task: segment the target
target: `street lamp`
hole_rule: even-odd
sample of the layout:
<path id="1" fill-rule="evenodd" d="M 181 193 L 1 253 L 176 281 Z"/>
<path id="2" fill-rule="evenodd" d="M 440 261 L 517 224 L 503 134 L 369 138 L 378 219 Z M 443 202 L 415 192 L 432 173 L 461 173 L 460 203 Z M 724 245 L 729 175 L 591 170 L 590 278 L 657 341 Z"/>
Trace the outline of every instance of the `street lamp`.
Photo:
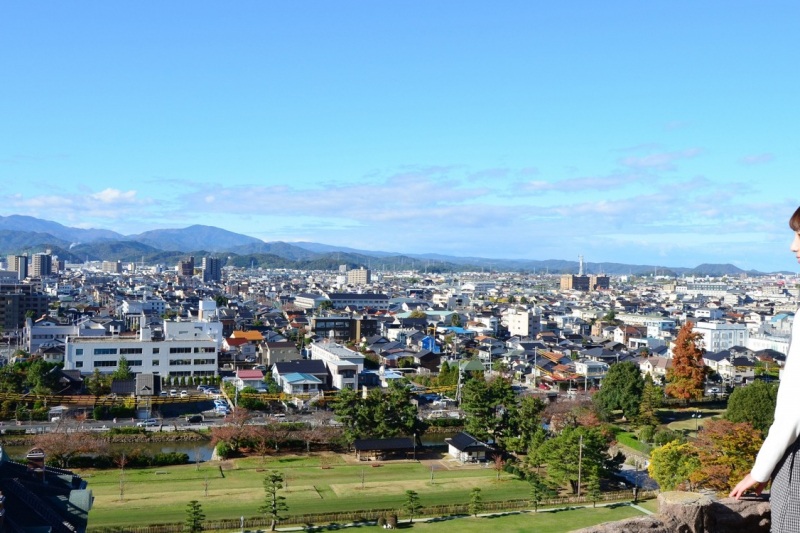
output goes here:
<path id="1" fill-rule="evenodd" d="M 417 435 L 418 434 L 414 433 L 413 438 L 413 459 L 416 460 L 416 441 Z"/>
<path id="2" fill-rule="evenodd" d="M 695 419 L 695 427 L 696 425 L 695 431 L 697 437 L 699 430 L 699 419 L 702 418 L 702 414 L 698 411 L 691 415 L 693 416 L 691 417 Z"/>

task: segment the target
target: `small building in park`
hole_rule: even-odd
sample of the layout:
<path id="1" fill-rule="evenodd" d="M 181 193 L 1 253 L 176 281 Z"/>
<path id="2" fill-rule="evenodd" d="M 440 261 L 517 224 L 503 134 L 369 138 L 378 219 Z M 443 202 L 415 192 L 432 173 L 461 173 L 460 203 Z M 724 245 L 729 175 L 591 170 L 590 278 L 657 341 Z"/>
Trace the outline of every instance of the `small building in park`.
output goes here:
<path id="1" fill-rule="evenodd" d="M 478 440 L 467 432 L 460 432 L 453 437 L 444 439 L 448 446 L 448 454 L 460 462 L 464 463 L 475 462 L 483 462 L 487 460 L 487 454 L 493 450 L 489 445 Z"/>
<path id="2" fill-rule="evenodd" d="M 413 457 L 417 450 L 414 438 L 406 437 L 395 437 L 397 438 L 373 439 L 356 439 L 353 445 L 358 459 L 364 461 L 372 461 L 383 460 L 393 457 L 399 459 L 404 459 Z"/>

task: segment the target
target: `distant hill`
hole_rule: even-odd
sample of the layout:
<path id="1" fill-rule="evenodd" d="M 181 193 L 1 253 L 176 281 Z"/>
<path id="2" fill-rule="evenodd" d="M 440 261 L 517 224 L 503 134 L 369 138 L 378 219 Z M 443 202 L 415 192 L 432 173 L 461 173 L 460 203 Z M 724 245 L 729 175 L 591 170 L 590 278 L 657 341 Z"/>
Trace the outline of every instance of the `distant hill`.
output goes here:
<path id="1" fill-rule="evenodd" d="M 133 235 L 126 237 L 127 240 L 136 241 L 159 249 L 171 251 L 185 251 L 203 249 L 213 252 L 222 252 L 227 251 L 235 247 L 253 244 L 264 244 L 261 240 L 215 227 L 202 225 L 194 225 L 180 229 L 164 229 L 148 231 L 138 235 Z"/>
<path id="2" fill-rule="evenodd" d="M 278 241 L 267 243 L 260 241 L 257 243 L 252 243 L 234 247 L 229 249 L 230 252 L 242 255 L 255 254 L 271 254 L 283 258 L 293 260 L 306 260 L 318 257 L 323 254 L 314 252 L 296 245 Z"/>
<path id="3" fill-rule="evenodd" d="M 402 270 L 415 269 L 423 272 L 490 271 L 515 271 L 558 274 L 578 274 L 579 262 L 556 259 L 538 260 L 450 256 L 436 253 L 418 254 L 363 250 L 311 242 L 265 242 L 256 238 L 205 225 L 195 225 L 179 229 L 163 229 L 127 236 L 108 230 L 72 228 L 58 223 L 27 216 L 12 215 L 7 217 L 0 216 L 0 254 L 41 252 L 48 248 L 67 261 L 101 260 L 171 264 L 190 255 L 200 258 L 216 254 L 224 264 L 246 267 L 317 269 L 334 269 L 343 264 L 353 268 L 364 266 L 384 270 Z M 658 275 L 737 276 L 741 274 L 760 275 L 757 271 L 744 271 L 731 264 L 703 264 L 693 268 L 626 264 L 605 262 L 584 264 L 585 274 L 631 275 L 640 276 Z"/>
<path id="4" fill-rule="evenodd" d="M 47 233 L 59 239 L 70 243 L 79 242 L 89 242 L 101 239 L 120 239 L 124 237 L 120 234 L 109 230 L 97 229 L 86 229 L 67 227 L 59 223 L 22 215 L 13 215 L 5 217 L 0 216 L 0 230 L 19 231 L 41 233 Z"/>
<path id="5" fill-rule="evenodd" d="M 32 253 L 43 252 L 46 248 L 63 247 L 69 247 L 72 242 L 60 239 L 48 233 L 44 233 L 28 231 L 0 230 L 0 241 L 4 253 L 11 253 L 20 254 L 26 252 Z"/>

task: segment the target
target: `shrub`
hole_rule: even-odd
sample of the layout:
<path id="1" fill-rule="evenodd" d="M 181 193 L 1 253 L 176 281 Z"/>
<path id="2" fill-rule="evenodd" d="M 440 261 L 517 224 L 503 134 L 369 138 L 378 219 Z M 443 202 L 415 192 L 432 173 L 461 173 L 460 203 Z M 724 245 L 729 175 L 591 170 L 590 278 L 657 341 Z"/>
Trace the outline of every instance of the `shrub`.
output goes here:
<path id="1" fill-rule="evenodd" d="M 647 425 L 642 427 L 639 431 L 639 441 L 646 443 L 652 442 L 655 434 L 655 427 L 651 425 Z"/>
<path id="2" fill-rule="evenodd" d="M 671 430 L 667 429 L 663 429 L 656 432 L 653 438 L 654 444 L 657 446 L 662 446 L 670 442 L 674 441 L 681 442 L 685 440 L 683 436 L 678 432 Z"/>
<path id="3" fill-rule="evenodd" d="M 227 459 L 233 455 L 234 451 L 233 447 L 228 443 L 221 440 L 216 446 L 216 452 L 219 457 L 223 459 Z"/>

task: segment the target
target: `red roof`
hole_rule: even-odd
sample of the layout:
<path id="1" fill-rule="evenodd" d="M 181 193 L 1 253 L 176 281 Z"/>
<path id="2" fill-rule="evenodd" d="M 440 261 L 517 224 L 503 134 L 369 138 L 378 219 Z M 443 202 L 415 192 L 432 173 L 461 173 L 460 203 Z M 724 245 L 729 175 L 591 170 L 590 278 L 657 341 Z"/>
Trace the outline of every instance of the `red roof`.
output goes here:
<path id="1" fill-rule="evenodd" d="M 236 374 L 238 378 L 250 380 L 255 379 L 263 379 L 264 375 L 261 370 L 238 370 Z"/>

